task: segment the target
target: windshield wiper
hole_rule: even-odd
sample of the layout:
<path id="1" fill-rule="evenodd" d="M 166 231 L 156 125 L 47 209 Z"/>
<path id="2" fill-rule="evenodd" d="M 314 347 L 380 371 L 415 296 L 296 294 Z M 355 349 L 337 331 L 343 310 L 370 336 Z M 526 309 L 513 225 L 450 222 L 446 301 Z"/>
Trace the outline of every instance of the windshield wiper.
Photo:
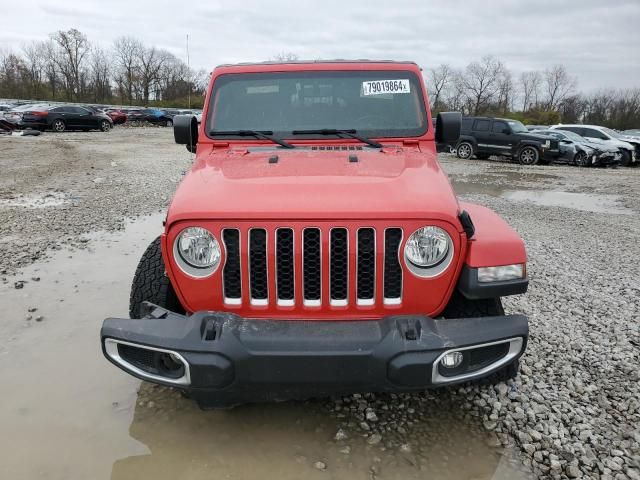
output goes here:
<path id="1" fill-rule="evenodd" d="M 348 137 L 356 139 L 371 146 L 375 148 L 383 148 L 383 145 L 375 141 L 359 135 L 357 135 L 357 131 L 354 129 L 310 129 L 308 130 L 296 130 L 292 131 L 292 135 L 303 135 L 307 134 L 312 135 L 312 134 L 323 135 L 344 135 Z"/>
<path id="2" fill-rule="evenodd" d="M 273 131 L 265 130 L 258 131 L 254 130 L 229 130 L 227 131 L 210 131 L 209 134 L 213 136 L 249 136 L 268 140 L 280 145 L 283 147 L 291 149 L 295 148 L 295 146 L 286 142 L 282 140 L 271 136 L 273 135 Z"/>

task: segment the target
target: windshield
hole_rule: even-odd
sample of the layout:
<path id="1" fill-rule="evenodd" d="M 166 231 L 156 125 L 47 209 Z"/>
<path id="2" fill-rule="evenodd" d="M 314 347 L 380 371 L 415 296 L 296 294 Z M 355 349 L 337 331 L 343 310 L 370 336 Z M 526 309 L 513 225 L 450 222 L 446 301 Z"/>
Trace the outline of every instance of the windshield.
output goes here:
<path id="1" fill-rule="evenodd" d="M 277 137 L 291 137 L 293 130 L 350 129 L 365 137 L 396 137 L 419 136 L 427 131 L 427 117 L 420 83 L 414 73 L 406 71 L 298 71 L 257 74 L 229 74 L 220 76 L 215 82 L 209 106 L 206 131 L 237 131 L 241 130 L 270 131 Z M 308 133 L 295 138 L 321 138 L 317 135 Z"/>
<path id="2" fill-rule="evenodd" d="M 512 132 L 515 133 L 528 133 L 528 131 L 526 127 L 519 121 L 513 120 L 508 120 L 507 122 L 511 128 Z"/>
<path id="3" fill-rule="evenodd" d="M 601 130 L 606 133 L 610 136 L 614 138 L 620 139 L 624 138 L 619 133 L 606 127 L 601 127 Z"/>
<path id="4" fill-rule="evenodd" d="M 585 138 L 574 132 L 568 130 L 564 130 L 561 132 L 554 132 L 561 134 L 561 135 L 574 141 L 575 142 L 585 142 Z"/>

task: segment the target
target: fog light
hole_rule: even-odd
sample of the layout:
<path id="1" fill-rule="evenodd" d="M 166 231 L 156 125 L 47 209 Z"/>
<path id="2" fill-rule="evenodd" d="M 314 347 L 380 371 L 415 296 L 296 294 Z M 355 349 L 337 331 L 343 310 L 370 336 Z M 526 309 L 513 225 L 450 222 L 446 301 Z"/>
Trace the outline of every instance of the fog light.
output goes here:
<path id="1" fill-rule="evenodd" d="M 459 366 L 462 362 L 464 357 L 462 352 L 454 351 L 455 352 L 450 352 L 444 355 L 440 362 L 443 367 L 448 368 L 455 368 Z"/>

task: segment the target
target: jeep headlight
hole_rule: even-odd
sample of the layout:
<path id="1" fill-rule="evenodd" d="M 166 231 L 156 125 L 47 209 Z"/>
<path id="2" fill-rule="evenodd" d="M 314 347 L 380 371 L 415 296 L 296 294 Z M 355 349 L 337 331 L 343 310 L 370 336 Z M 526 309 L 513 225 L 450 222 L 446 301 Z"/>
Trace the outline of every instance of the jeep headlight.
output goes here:
<path id="1" fill-rule="evenodd" d="M 183 270 L 187 273 L 193 276 L 206 276 L 213 272 L 217 267 L 221 258 L 221 250 L 218 242 L 214 236 L 207 229 L 200 227 L 187 227 L 177 236 L 174 245 L 174 251 L 176 260 Z"/>
<path id="2" fill-rule="evenodd" d="M 445 230 L 435 226 L 424 226 L 413 232 L 409 237 L 406 243 L 404 251 L 407 266 L 415 275 L 426 277 L 434 276 L 442 272 L 448 265 L 452 256 L 453 250 L 452 240 Z"/>

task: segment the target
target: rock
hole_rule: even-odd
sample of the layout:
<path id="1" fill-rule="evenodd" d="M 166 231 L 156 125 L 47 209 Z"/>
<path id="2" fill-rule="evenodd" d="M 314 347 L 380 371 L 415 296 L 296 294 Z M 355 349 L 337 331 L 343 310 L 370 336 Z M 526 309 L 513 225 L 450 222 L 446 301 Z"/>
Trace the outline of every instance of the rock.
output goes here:
<path id="1" fill-rule="evenodd" d="M 376 432 L 368 437 L 367 442 L 370 445 L 375 445 L 379 444 L 382 440 L 382 436 Z"/>
<path id="2" fill-rule="evenodd" d="M 24 286 L 25 282 L 23 281 L 16 281 L 14 284 L 14 288 L 17 289 L 22 289 Z"/>
<path id="3" fill-rule="evenodd" d="M 36 307 L 29 307 L 28 310 L 28 312 L 32 313 L 38 310 L 37 309 Z"/>
<path id="4" fill-rule="evenodd" d="M 378 420 L 378 418 L 375 412 L 373 411 L 367 411 L 365 417 L 367 421 L 373 422 L 377 422 Z"/>
<path id="5" fill-rule="evenodd" d="M 349 455 L 351 452 L 351 447 L 347 445 L 339 450 L 339 452 L 345 455 Z"/>
<path id="6" fill-rule="evenodd" d="M 319 470 L 324 471 L 327 469 L 327 465 L 323 462 L 322 461 L 318 461 L 314 463 L 314 467 Z"/>
<path id="7" fill-rule="evenodd" d="M 339 429 L 335 435 L 334 438 L 336 441 L 340 441 L 344 440 L 348 438 L 348 435 L 344 431 L 343 429 Z"/>
<path id="8" fill-rule="evenodd" d="M 567 477 L 572 478 L 580 478 L 582 475 L 582 473 L 578 466 L 572 465 L 568 465 L 565 470 Z"/>
<path id="9" fill-rule="evenodd" d="M 40 322 L 45 318 L 41 315 L 39 315 L 35 317 L 35 320 L 36 322 Z"/>
<path id="10" fill-rule="evenodd" d="M 528 443 L 522 445 L 523 450 L 530 456 L 532 456 L 536 450 L 536 446 L 532 444 Z"/>

